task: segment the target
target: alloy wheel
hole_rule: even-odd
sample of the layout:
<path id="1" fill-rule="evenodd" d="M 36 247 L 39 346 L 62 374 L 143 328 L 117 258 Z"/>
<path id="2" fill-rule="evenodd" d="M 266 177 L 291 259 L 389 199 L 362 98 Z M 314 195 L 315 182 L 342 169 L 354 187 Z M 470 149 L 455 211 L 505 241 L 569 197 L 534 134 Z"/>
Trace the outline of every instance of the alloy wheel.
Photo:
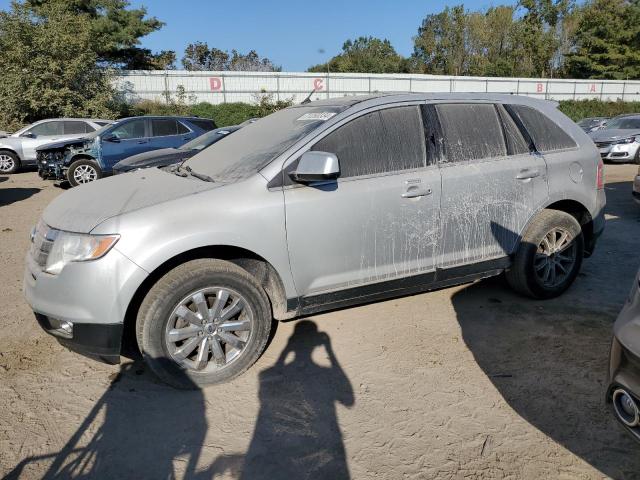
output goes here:
<path id="1" fill-rule="evenodd" d="M 11 156 L 4 154 L 0 154 L 0 172 L 9 172 L 13 170 L 15 166 L 15 162 L 13 158 Z"/>
<path id="2" fill-rule="evenodd" d="M 73 176 L 76 183 L 81 184 L 88 183 L 92 182 L 96 180 L 98 176 L 96 169 L 90 165 L 78 165 L 73 172 Z"/>
<path id="3" fill-rule="evenodd" d="M 244 297 L 231 289 L 219 287 L 211 287 L 198 290 L 188 295 L 173 309 L 165 329 L 165 345 L 171 358 L 182 366 L 195 371 L 208 371 L 224 369 L 236 360 L 244 351 L 249 341 L 254 325 L 254 316 L 251 308 Z"/>
<path id="4" fill-rule="evenodd" d="M 563 283 L 570 274 L 575 264 L 577 257 L 577 248 L 573 238 L 570 232 L 563 228 L 554 228 L 545 235 L 539 245 L 535 256 L 534 265 L 534 269 L 536 277 L 540 284 L 548 288 L 553 288 Z"/>

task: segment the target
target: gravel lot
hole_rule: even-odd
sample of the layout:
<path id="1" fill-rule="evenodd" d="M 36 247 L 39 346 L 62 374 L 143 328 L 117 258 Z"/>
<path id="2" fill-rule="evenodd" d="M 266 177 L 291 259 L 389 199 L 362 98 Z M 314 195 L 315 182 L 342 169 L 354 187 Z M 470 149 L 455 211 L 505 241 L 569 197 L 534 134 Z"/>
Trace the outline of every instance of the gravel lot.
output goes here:
<path id="1" fill-rule="evenodd" d="M 120 366 L 105 366 L 67 351 L 39 329 L 21 293 L 24 254 L 28 247 L 28 233 L 46 205 L 62 191 L 30 172 L 0 178 L 0 475 L 10 478 L 261 478 L 305 478 L 329 469 L 333 478 L 621 478 L 640 478 L 640 448 L 616 425 L 603 401 L 612 324 L 628 292 L 639 264 L 640 210 L 630 198 L 631 181 L 637 166 L 607 166 L 607 228 L 593 257 L 586 261 L 576 284 L 561 298 L 544 302 L 528 300 L 511 293 L 500 278 L 317 316 L 306 322 L 281 323 L 267 352 L 247 374 L 230 384 L 195 392 L 176 391 L 158 382 L 140 363 L 127 360 Z"/>

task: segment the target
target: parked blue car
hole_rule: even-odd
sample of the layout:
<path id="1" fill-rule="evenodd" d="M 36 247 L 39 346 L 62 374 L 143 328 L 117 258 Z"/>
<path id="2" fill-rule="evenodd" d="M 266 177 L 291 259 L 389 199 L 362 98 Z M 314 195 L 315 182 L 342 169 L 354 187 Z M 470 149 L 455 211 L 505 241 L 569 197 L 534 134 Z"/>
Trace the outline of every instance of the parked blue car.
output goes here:
<path id="1" fill-rule="evenodd" d="M 130 156 L 153 150 L 178 147 L 207 132 L 216 128 L 213 120 L 194 117 L 164 117 L 147 116 L 122 119 L 82 138 L 43 145 L 37 149 L 38 174 L 43 178 L 66 180 L 73 186 L 91 182 L 113 173 L 113 166 L 121 160 Z"/>

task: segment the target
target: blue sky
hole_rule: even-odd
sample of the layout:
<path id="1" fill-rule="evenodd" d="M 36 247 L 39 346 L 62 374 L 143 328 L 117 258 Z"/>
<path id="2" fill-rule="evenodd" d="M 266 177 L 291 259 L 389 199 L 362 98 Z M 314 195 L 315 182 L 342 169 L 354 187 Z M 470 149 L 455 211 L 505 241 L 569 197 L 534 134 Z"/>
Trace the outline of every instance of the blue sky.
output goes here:
<path id="1" fill-rule="evenodd" d="M 422 19 L 429 13 L 439 12 L 446 6 L 462 3 L 458 1 L 426 0 L 383 1 L 379 0 L 322 0 L 223 1 L 199 0 L 131 0 L 132 5 L 145 5 L 150 14 L 167 23 L 163 29 L 142 39 L 142 45 L 155 51 L 163 50 L 175 50 L 180 59 L 186 45 L 199 40 L 224 50 L 236 49 L 242 52 L 254 49 L 288 71 L 303 71 L 311 65 L 323 62 L 340 51 L 342 44 L 346 39 L 370 35 L 389 39 L 400 54 L 407 55 L 412 52 L 412 40 Z M 469 0 L 463 3 L 467 9 L 482 9 L 495 5 L 516 3 L 512 1 Z M 11 0 L 0 0 L 0 8 L 7 9 Z M 318 53 L 319 49 L 325 49 L 325 54 Z"/>

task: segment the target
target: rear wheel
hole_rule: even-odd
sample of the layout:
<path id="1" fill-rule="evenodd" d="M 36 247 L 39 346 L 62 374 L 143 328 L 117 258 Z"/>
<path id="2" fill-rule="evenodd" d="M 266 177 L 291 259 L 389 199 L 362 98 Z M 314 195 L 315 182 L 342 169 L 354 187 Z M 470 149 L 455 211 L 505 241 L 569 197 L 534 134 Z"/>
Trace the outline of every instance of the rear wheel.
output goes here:
<path id="1" fill-rule="evenodd" d="M 90 183 L 103 177 L 103 172 L 96 161 L 91 159 L 80 159 L 73 162 L 70 166 L 67 172 L 67 179 L 72 186 L 76 186 L 83 184 Z"/>
<path id="2" fill-rule="evenodd" d="M 268 340 L 272 322 L 268 300 L 261 286 L 245 270 L 230 262 L 213 259 L 198 259 L 183 264 L 170 271 L 153 286 L 142 303 L 137 320 L 137 334 L 139 346 L 147 363 L 157 376 L 167 383 L 179 388 L 191 388 L 225 382 L 243 373 L 259 358 Z"/>
<path id="3" fill-rule="evenodd" d="M 19 169 L 20 165 L 20 161 L 16 154 L 12 152 L 8 151 L 0 151 L 0 173 L 6 174 L 10 174 L 14 173 Z"/>
<path id="4" fill-rule="evenodd" d="M 543 210 L 531 223 L 523 236 L 512 266 L 506 274 L 507 281 L 513 289 L 525 295 L 535 298 L 551 298 L 562 294 L 574 281 L 580 269 L 583 257 L 584 247 L 584 240 L 581 227 L 577 220 L 571 215 L 565 212 L 554 210 Z"/>

